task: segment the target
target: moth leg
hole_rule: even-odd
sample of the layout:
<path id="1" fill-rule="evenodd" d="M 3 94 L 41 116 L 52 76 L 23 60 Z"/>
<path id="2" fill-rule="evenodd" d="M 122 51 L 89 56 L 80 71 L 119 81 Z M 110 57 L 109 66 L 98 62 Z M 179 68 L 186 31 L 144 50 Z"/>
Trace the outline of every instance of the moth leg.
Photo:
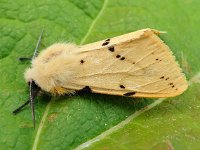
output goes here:
<path id="1" fill-rule="evenodd" d="M 24 107 L 30 103 L 30 100 L 27 100 L 26 102 L 19 107 L 13 111 L 14 116 L 15 115 L 21 111 Z"/>
<path id="2" fill-rule="evenodd" d="M 77 92 L 78 94 L 87 93 L 92 93 L 92 91 L 90 87 L 88 86 L 83 87 L 80 91 L 79 89 Z"/>
<path id="3" fill-rule="evenodd" d="M 21 57 L 17 59 L 20 59 L 18 60 L 22 62 L 27 61 L 31 61 L 33 59 L 29 57 Z"/>

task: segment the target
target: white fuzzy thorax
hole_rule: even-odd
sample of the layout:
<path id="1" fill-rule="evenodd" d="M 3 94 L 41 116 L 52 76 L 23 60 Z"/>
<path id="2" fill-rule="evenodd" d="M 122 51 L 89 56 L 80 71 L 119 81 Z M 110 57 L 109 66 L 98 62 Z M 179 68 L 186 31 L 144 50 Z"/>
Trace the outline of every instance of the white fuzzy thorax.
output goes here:
<path id="1" fill-rule="evenodd" d="M 39 87 L 44 90 L 48 92 L 55 87 L 61 86 L 63 82 L 64 83 L 66 83 L 71 80 L 70 79 L 71 75 L 73 71 L 72 67 L 72 63 L 75 56 L 75 55 L 71 53 L 74 52 L 77 48 L 77 46 L 73 44 L 66 44 L 58 43 L 49 47 L 41 52 L 38 57 L 35 58 L 32 62 L 32 66 L 26 70 L 25 75 L 25 79 L 28 83 L 30 80 L 34 80 Z"/>

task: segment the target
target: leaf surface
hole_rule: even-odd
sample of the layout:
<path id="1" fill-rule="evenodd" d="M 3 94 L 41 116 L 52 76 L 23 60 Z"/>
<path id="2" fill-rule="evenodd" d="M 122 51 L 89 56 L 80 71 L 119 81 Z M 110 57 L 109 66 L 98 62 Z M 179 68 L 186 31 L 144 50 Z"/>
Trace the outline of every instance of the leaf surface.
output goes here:
<path id="1" fill-rule="evenodd" d="M 116 149 L 116 144 L 119 149 L 197 149 L 200 147 L 199 136 L 199 119 L 198 119 L 200 107 L 199 101 L 200 65 L 199 47 L 200 47 L 198 36 L 200 33 L 198 26 L 200 22 L 199 1 L 179 0 L 157 1 L 151 0 L 147 1 L 143 0 L 107 0 L 103 1 L 93 0 L 84 0 L 80 1 L 76 0 L 60 1 L 52 0 L 40 1 L 36 0 L 29 2 L 22 0 L 10 1 L 12 0 L 0 0 L 0 76 L 0 149 L 37 149 L 42 150 L 49 149 L 71 149 L 75 148 L 80 149 L 87 147 L 89 149 Z M 11 112 L 28 98 L 28 89 L 23 77 L 23 73 L 30 63 L 22 63 L 18 61 L 18 57 L 28 56 L 32 56 L 39 34 L 44 26 L 45 32 L 40 50 L 56 42 L 73 42 L 79 44 L 84 44 L 119 35 L 148 27 L 166 31 L 168 32 L 160 37 L 169 45 L 187 76 L 190 83 L 189 89 L 181 96 L 169 99 L 134 99 L 122 97 L 96 94 L 87 94 L 63 97 L 52 97 L 45 95 L 40 96 L 36 105 L 36 129 L 33 128 L 30 109 L 28 107 L 17 116 L 13 116 Z"/>

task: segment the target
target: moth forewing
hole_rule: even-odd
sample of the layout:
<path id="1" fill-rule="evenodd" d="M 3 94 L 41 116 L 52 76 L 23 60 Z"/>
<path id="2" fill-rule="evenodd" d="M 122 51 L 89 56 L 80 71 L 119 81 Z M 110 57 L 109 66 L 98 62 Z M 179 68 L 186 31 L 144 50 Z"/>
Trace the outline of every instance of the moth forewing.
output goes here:
<path id="1" fill-rule="evenodd" d="M 75 66 L 77 73 L 74 74 L 74 77 L 71 82 L 74 84 L 70 88 L 77 90 L 76 86 L 79 85 L 79 89 L 82 86 L 89 86 L 93 92 L 107 94 L 128 96 L 137 97 L 172 97 L 180 94 L 185 91 L 188 85 L 186 79 L 168 46 L 157 36 L 160 32 L 156 30 L 144 29 L 139 31 L 112 38 L 105 39 L 105 40 L 81 46 L 79 55 L 78 59 L 84 60 L 83 64 Z"/>

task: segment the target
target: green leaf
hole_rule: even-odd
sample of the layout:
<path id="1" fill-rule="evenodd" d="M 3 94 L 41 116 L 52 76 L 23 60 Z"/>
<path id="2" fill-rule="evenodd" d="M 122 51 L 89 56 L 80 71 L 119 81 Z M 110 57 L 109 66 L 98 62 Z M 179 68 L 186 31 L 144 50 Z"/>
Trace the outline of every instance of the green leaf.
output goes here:
<path id="1" fill-rule="evenodd" d="M 199 95 L 200 72 L 199 39 L 200 31 L 198 28 L 200 21 L 199 0 L 170 0 L 166 1 L 144 0 L 107 0 L 103 1 L 95 0 L 71 0 L 65 1 L 59 0 L 49 0 L 43 1 L 35 0 L 30 2 L 23 0 L 0 0 L 0 83 L 0 149 L 60 149 L 71 149 L 75 148 L 80 149 L 87 147 L 87 149 L 116 149 L 116 144 L 118 149 L 199 149 L 200 145 L 199 132 L 199 114 L 200 110 Z M 166 31 L 169 33 L 160 37 L 169 45 L 187 76 L 190 83 L 189 90 L 179 97 L 168 99 L 133 99 L 122 97 L 97 94 L 88 94 L 60 97 L 52 97 L 45 95 L 40 96 L 36 105 L 36 128 L 34 129 L 32 123 L 31 112 L 29 106 L 16 116 L 12 116 L 12 111 L 25 101 L 28 97 L 28 87 L 25 82 L 23 76 L 24 71 L 31 64 L 19 62 L 17 58 L 25 56 L 28 57 L 32 56 L 39 34 L 44 26 L 45 32 L 40 50 L 56 42 L 73 42 L 79 44 L 84 44 L 119 35 L 148 27 Z"/>

